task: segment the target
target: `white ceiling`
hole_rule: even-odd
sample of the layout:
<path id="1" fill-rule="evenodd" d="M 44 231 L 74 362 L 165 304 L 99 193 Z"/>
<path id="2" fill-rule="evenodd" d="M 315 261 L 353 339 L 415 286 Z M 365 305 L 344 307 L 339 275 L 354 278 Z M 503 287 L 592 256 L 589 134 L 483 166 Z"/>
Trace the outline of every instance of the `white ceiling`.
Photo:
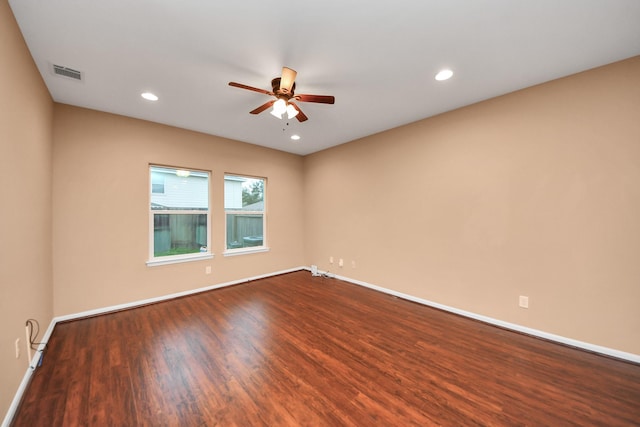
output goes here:
<path id="1" fill-rule="evenodd" d="M 286 1 L 258 0 L 226 1 L 202 0 L 8 0 L 36 63 L 54 101 L 176 126 L 303 155 L 533 85 L 640 54 L 640 0 L 361 0 Z M 247 113 L 270 99 L 265 95 L 228 86 L 230 80 L 270 90 L 270 79 L 280 76 L 282 65 L 297 70 L 296 92 L 336 96 L 336 105 L 298 103 L 310 120 L 277 120 L 266 111 L 256 116 Z M 83 71 L 82 83 L 52 74 L 51 63 Z M 456 73 L 447 82 L 435 82 L 434 75 L 445 66 Z M 161 99 L 154 104 L 139 97 L 142 91 L 155 92 Z M 302 137 L 298 142 L 289 138 L 294 132 Z"/>

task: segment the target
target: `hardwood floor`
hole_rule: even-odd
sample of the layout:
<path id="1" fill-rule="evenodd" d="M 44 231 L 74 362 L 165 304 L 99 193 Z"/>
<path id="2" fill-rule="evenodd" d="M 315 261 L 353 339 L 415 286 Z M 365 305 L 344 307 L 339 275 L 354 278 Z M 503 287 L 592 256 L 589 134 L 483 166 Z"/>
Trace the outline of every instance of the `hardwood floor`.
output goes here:
<path id="1" fill-rule="evenodd" d="M 315 426 L 546 425 L 592 425 L 613 426 L 640 425 L 640 366 L 515 333 L 333 279 L 313 277 L 307 272 L 296 272 L 135 309 L 59 324 L 52 334 L 42 366 L 34 373 L 12 426 Z"/>

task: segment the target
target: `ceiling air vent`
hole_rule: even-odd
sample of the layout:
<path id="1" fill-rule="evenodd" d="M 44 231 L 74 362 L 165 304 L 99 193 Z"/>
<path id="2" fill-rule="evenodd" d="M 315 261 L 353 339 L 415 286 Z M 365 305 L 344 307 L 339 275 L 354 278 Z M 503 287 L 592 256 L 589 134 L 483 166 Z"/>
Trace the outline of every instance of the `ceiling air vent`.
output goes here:
<path id="1" fill-rule="evenodd" d="M 82 82 L 82 72 L 66 67 L 58 65 L 53 64 L 53 74 L 77 80 Z"/>

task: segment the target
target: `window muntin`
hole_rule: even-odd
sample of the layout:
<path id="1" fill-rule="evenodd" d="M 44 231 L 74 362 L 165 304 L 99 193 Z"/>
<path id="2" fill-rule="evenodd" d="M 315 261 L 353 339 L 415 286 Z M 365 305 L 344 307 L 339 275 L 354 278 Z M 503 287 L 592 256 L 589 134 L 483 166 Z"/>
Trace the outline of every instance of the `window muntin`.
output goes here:
<path id="1" fill-rule="evenodd" d="M 150 166 L 150 261 L 179 261 L 203 254 L 210 256 L 209 231 L 210 227 L 209 191 L 210 172 L 155 166 Z"/>
<path id="2" fill-rule="evenodd" d="M 224 190 L 226 225 L 226 252 L 245 252 L 266 249 L 266 240 L 265 189 L 266 179 L 244 176 L 225 174 Z"/>

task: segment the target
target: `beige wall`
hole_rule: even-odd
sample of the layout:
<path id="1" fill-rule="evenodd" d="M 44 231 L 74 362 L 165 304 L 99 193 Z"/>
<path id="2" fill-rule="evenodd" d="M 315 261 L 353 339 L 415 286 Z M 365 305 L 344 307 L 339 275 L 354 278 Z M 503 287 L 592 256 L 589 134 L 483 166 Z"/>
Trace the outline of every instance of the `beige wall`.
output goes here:
<path id="1" fill-rule="evenodd" d="M 306 261 L 338 274 L 464 310 L 613 349 L 640 354 L 640 261 L 640 57 L 524 90 L 320 152 L 305 158 Z M 518 308 L 518 295 L 530 296 L 530 309 Z M 344 268 L 328 265 L 329 256 L 346 259 Z"/>
<path id="2" fill-rule="evenodd" d="M 169 294 L 296 267 L 304 265 L 303 242 L 303 159 L 298 156 L 238 142 L 138 120 L 64 105 L 56 104 L 54 126 L 54 315 L 59 316 Z M 149 188 L 148 167 L 150 163 L 211 171 L 212 247 L 216 258 L 209 260 L 151 267 L 146 266 L 149 248 Z M 223 257 L 225 225 L 223 211 L 223 176 L 225 172 L 267 177 L 267 236 L 270 252 L 230 257 Z M 204 268 L 212 265 L 212 275 L 206 275 Z"/>
<path id="3" fill-rule="evenodd" d="M 53 103 L 31 58 L 6 0 L 0 0 L 0 120 L 0 166 L 2 181 L 0 188 L 0 420 L 5 414 L 28 366 L 25 321 L 33 317 L 38 320 L 43 330 L 47 328 L 52 318 L 51 255 L 51 161 Z M 19 359 L 15 358 L 14 342 L 18 337 L 21 341 L 21 354 Z"/>

